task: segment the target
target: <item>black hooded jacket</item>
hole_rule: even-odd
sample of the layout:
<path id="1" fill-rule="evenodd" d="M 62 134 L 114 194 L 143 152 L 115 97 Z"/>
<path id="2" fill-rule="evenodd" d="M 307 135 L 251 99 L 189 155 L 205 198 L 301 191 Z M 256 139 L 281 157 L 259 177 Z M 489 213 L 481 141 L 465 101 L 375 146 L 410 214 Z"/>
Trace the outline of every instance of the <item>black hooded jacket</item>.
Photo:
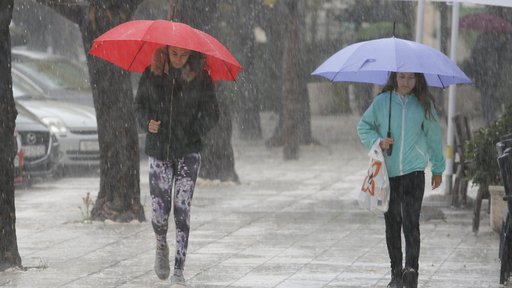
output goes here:
<path id="1" fill-rule="evenodd" d="M 180 70 L 174 69 L 169 74 L 155 75 L 148 66 L 141 78 L 135 100 L 137 117 L 140 126 L 146 133 L 145 151 L 147 155 L 160 160 L 171 160 L 180 158 L 187 154 L 202 151 L 202 145 L 202 139 L 219 120 L 219 109 L 212 81 L 208 74 L 204 70 L 190 81 L 186 81 L 180 77 Z M 148 125 L 150 120 L 156 120 L 161 121 L 158 133 L 148 133 Z"/>

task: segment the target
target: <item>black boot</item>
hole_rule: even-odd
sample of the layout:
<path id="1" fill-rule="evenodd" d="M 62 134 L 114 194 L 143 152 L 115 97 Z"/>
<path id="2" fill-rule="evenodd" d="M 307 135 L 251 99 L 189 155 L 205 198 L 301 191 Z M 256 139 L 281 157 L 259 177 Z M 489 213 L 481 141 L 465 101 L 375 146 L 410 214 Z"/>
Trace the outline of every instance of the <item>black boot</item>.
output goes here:
<path id="1" fill-rule="evenodd" d="M 411 268 L 406 267 L 402 275 L 403 285 L 403 287 L 408 288 L 417 288 L 418 282 L 418 272 Z"/>
<path id="2" fill-rule="evenodd" d="M 391 274 L 391 280 L 387 287 L 388 288 L 401 288 L 403 287 L 402 274 L 402 269 L 393 269 L 393 270 Z"/>

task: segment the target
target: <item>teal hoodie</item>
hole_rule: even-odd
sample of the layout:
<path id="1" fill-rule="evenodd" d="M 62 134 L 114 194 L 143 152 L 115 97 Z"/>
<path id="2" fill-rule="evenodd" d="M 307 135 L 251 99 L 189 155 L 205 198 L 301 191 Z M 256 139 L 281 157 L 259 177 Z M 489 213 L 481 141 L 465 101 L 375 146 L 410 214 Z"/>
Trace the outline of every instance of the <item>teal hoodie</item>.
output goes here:
<path id="1" fill-rule="evenodd" d="M 416 171 L 424 171 L 427 166 L 429 161 L 432 163 L 432 175 L 442 175 L 445 168 L 445 160 L 442 151 L 441 129 L 438 121 L 438 117 L 434 108 L 431 109 L 432 113 L 431 117 L 427 118 L 424 111 L 423 107 L 416 97 L 412 95 L 407 95 L 402 99 L 399 94 L 392 92 L 391 105 L 391 137 L 394 141 L 392 155 L 390 156 L 384 153 L 385 161 L 389 177 L 401 176 Z M 388 129 L 390 96 L 390 92 L 387 91 L 378 95 L 359 121 L 357 128 L 358 134 L 363 145 L 370 149 L 375 142 L 386 137 Z"/>

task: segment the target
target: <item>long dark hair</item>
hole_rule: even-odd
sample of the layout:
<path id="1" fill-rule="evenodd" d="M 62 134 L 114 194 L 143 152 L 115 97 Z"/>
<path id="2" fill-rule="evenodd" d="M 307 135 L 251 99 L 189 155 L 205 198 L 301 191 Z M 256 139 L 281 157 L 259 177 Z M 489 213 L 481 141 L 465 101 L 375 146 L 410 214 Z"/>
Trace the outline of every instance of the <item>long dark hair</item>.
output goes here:
<path id="1" fill-rule="evenodd" d="M 429 118 L 432 116 L 432 106 L 434 106 L 433 109 L 435 109 L 435 100 L 429 90 L 425 77 L 423 73 L 414 73 L 416 80 L 415 86 L 412 90 L 412 94 L 417 97 L 424 109 L 426 117 Z M 398 87 L 397 80 L 397 72 L 391 72 L 386 84 L 383 88 L 381 92 L 394 91 Z M 434 105 L 431 105 L 432 102 Z"/>
<path id="2" fill-rule="evenodd" d="M 205 58 L 204 54 L 201 53 L 196 51 L 191 50 L 189 57 L 185 65 L 187 65 L 188 64 L 191 70 L 199 75 L 201 74 L 202 70 L 205 70 Z"/>

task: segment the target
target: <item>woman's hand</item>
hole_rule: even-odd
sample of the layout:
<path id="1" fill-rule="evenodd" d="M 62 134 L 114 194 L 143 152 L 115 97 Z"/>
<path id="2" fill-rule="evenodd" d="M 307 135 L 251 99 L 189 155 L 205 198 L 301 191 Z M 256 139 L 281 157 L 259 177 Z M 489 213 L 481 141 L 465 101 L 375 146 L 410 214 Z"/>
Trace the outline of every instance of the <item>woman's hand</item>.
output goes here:
<path id="1" fill-rule="evenodd" d="M 440 186 L 442 182 L 442 175 L 433 175 L 432 178 L 431 182 L 432 188 L 433 190 Z"/>
<path id="2" fill-rule="evenodd" d="M 384 150 L 388 150 L 389 149 L 391 144 L 393 144 L 393 139 L 388 137 L 383 139 L 382 139 L 379 144 L 380 148 L 384 151 Z"/>
<path id="3" fill-rule="evenodd" d="M 159 129 L 159 128 L 161 121 L 151 120 L 150 121 L 148 125 L 148 131 L 151 133 L 158 133 Z"/>

